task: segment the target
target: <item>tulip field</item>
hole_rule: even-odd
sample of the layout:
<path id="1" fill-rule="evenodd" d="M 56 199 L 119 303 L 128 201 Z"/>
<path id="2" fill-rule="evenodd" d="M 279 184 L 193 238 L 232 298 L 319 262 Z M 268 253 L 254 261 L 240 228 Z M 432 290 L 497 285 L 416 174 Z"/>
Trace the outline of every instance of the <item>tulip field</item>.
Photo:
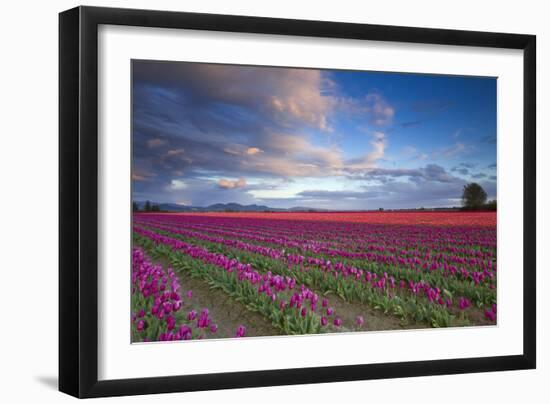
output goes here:
<path id="1" fill-rule="evenodd" d="M 448 327 L 496 325 L 497 312 L 496 212 L 323 212 L 301 213 L 294 212 L 178 213 L 133 213 L 133 226 L 131 319 L 132 341 L 136 342 L 223 338 Z"/>

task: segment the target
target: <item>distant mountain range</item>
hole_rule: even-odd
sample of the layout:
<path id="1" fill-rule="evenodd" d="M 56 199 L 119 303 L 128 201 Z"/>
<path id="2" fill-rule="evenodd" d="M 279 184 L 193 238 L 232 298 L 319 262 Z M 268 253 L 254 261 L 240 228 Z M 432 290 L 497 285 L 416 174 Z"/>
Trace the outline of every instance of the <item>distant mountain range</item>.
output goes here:
<path id="1" fill-rule="evenodd" d="M 286 209 L 284 208 L 274 208 L 263 205 L 252 204 L 250 205 L 242 205 L 238 203 L 217 203 L 205 207 L 182 205 L 171 203 L 159 203 L 150 201 L 151 205 L 158 205 L 161 211 L 180 212 L 224 212 L 228 211 L 237 212 L 263 212 L 267 211 L 278 212 L 293 212 L 316 211 L 314 212 L 328 211 L 323 209 L 317 209 L 306 207 L 294 207 Z M 136 201 L 137 204 L 140 210 L 144 209 L 146 201 Z"/>

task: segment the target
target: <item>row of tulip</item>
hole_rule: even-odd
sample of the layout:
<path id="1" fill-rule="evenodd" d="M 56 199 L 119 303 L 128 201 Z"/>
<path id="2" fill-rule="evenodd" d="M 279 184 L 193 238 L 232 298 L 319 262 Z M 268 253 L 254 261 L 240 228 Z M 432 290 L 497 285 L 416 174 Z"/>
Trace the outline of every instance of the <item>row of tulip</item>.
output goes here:
<path id="1" fill-rule="evenodd" d="M 336 223 L 292 222 L 277 220 L 258 220 L 192 216 L 164 215 L 142 215 L 138 214 L 134 217 L 140 220 L 157 221 L 185 227 L 194 226 L 223 230 L 238 228 L 242 232 L 248 232 L 259 236 L 283 238 L 288 241 L 309 242 L 319 246 L 330 247 L 339 246 L 343 249 L 360 250 L 370 249 L 382 251 L 389 248 L 393 252 L 403 251 L 442 252 L 449 252 L 466 256 L 483 257 L 492 258 L 496 247 L 496 232 L 494 228 L 459 227 L 455 228 L 431 226 L 404 226 L 358 225 L 351 229 L 347 226 L 341 227 Z"/>
<path id="2" fill-rule="evenodd" d="M 278 236 L 283 235 L 300 239 L 311 239 L 329 242 L 351 241 L 353 243 L 360 242 L 383 243 L 406 247 L 416 244 L 417 248 L 449 245 L 458 246 L 466 245 L 477 249 L 493 249 L 496 245 L 496 227 L 455 226 L 391 225 L 361 223 L 363 224 L 328 222 L 262 219 L 206 216 L 139 214 L 134 217 L 170 221 L 179 225 L 195 224 L 205 226 L 214 226 L 255 231 Z"/>
<path id="3" fill-rule="evenodd" d="M 338 247 L 330 246 L 328 242 L 322 242 L 312 239 L 292 239 L 282 236 L 271 236 L 267 237 L 258 232 L 249 232 L 234 228 L 230 230 L 221 229 L 216 226 L 199 225 L 190 223 L 183 226 L 184 228 L 201 232 L 218 235 L 229 238 L 243 239 L 269 246 L 282 247 L 286 249 L 290 249 L 296 253 L 302 253 L 306 255 L 322 255 L 336 258 L 374 260 L 391 264 L 432 271 L 445 269 L 452 273 L 458 272 L 457 266 L 469 269 L 482 269 L 488 272 L 495 270 L 492 250 L 482 251 L 474 249 L 469 250 L 452 247 L 447 247 L 447 251 L 415 249 L 411 248 L 402 249 L 392 246 L 376 244 L 367 244 L 357 249 L 357 244 L 349 245 L 344 243 Z M 168 220 L 156 220 L 149 218 L 137 218 L 136 223 L 166 226 L 177 228 L 182 227 L 175 222 Z"/>
<path id="4" fill-rule="evenodd" d="M 191 302 L 193 295 L 191 290 L 187 291 L 184 299 L 180 292 L 181 286 L 177 276 L 171 267 L 165 269 L 160 265 L 154 265 L 141 248 L 133 248 L 132 253 L 132 288 L 131 305 L 132 309 L 131 326 L 132 342 L 141 342 L 201 339 L 216 336 L 218 327 L 211 317 L 208 308 L 202 308 L 199 313 Z M 245 335 L 245 325 L 239 325 L 234 336 L 240 337 Z"/>
<path id="5" fill-rule="evenodd" d="M 220 289 L 233 298 L 245 304 L 248 308 L 261 314 L 268 319 L 277 327 L 287 334 L 302 334 L 326 332 L 329 325 L 328 317 L 334 318 L 330 327 L 339 327 L 343 325 L 330 306 L 323 312 L 318 306 L 319 295 L 290 276 L 283 276 L 271 273 L 259 273 L 249 264 L 244 264 L 233 258 L 228 257 L 222 254 L 213 253 L 202 247 L 193 245 L 140 227 L 134 227 L 135 242 L 151 251 L 153 256 L 168 258 L 172 266 L 191 275 L 205 280 L 211 287 Z M 328 306 L 328 300 L 323 298 L 323 306 Z"/>
<path id="6" fill-rule="evenodd" d="M 290 266 L 286 263 L 276 259 L 263 256 L 259 257 L 256 252 L 239 250 L 231 252 L 231 247 L 218 243 L 189 239 L 157 229 L 156 232 L 169 239 L 168 235 L 179 239 L 213 252 L 222 253 L 224 257 L 228 257 L 252 264 L 256 268 L 262 268 L 267 271 L 285 276 L 294 276 L 298 281 L 311 286 L 323 292 L 333 292 L 347 301 L 365 303 L 386 313 L 390 313 L 411 321 L 427 323 L 433 326 L 448 326 L 453 324 L 453 308 L 461 311 L 469 308 L 470 300 L 465 297 L 461 297 L 454 306 L 449 291 L 434 288 L 422 281 L 415 283 L 396 282 L 395 278 L 385 273 L 379 277 L 374 273 L 359 271 L 360 276 L 327 276 L 326 271 L 314 271 L 302 266 Z M 460 324 L 467 324 L 467 321 L 462 314 L 459 319 Z"/>
<path id="7" fill-rule="evenodd" d="M 336 261 L 327 260 L 323 258 L 306 257 L 289 253 L 285 251 L 248 243 L 237 240 L 211 236 L 196 232 L 165 226 L 156 225 L 153 229 L 171 236 L 183 237 L 186 241 L 196 243 L 200 240 L 207 243 L 206 247 L 227 253 L 218 249 L 224 247 L 233 248 L 266 257 L 273 261 L 283 261 L 286 266 L 295 268 L 308 267 L 315 267 L 332 274 L 337 278 L 342 277 L 361 283 L 370 283 L 373 287 L 383 290 L 391 286 L 392 290 L 397 282 L 402 290 L 407 290 L 416 295 L 423 292 L 430 301 L 442 304 L 444 299 L 441 291 L 445 290 L 452 295 L 462 295 L 481 305 L 493 303 L 496 296 L 490 284 L 483 286 L 479 285 L 485 276 L 492 278 L 493 273 L 482 274 L 474 273 L 474 275 L 469 273 L 463 276 L 465 280 L 472 276 L 474 280 L 469 283 L 445 277 L 435 273 L 419 273 L 398 267 L 390 266 L 370 265 L 368 269 L 362 269 L 355 266 Z M 277 263 L 271 262 L 262 264 L 269 267 Z M 364 261 L 357 264 L 364 266 Z"/>

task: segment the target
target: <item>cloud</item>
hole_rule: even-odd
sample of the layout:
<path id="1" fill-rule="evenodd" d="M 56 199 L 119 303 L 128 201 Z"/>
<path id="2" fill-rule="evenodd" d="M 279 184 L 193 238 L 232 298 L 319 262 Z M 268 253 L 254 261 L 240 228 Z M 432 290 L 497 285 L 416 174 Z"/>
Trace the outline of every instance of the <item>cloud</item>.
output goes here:
<path id="1" fill-rule="evenodd" d="M 169 190 L 182 190 L 187 188 L 187 184 L 183 181 L 178 179 L 175 179 L 171 180 L 169 188 L 171 189 Z"/>
<path id="2" fill-rule="evenodd" d="M 220 188 L 227 189 L 243 188 L 246 187 L 247 183 L 245 178 L 240 178 L 237 180 L 220 179 L 218 182 L 218 185 Z"/>
<path id="3" fill-rule="evenodd" d="M 152 138 L 147 141 L 147 144 L 149 148 L 154 148 L 162 146 L 166 144 L 167 143 L 166 140 L 157 138 Z"/>
<path id="4" fill-rule="evenodd" d="M 405 158 L 415 160 L 427 160 L 429 156 L 425 153 L 421 152 L 416 148 L 412 146 L 406 146 L 402 149 L 401 153 Z"/>
<path id="5" fill-rule="evenodd" d="M 487 177 L 488 176 L 484 173 L 475 173 L 477 174 L 472 174 L 471 177 L 475 179 L 482 179 Z"/>
<path id="6" fill-rule="evenodd" d="M 469 174 L 470 170 L 474 168 L 475 164 L 465 162 L 461 162 L 461 163 L 451 169 L 452 172 L 456 172 L 464 176 Z"/>
<path id="7" fill-rule="evenodd" d="M 429 164 L 423 167 L 411 169 L 407 168 L 373 168 L 364 170 L 362 174 L 348 177 L 354 179 L 377 179 L 380 177 L 391 177 L 395 178 L 404 177 L 408 177 L 414 181 L 412 182 L 419 182 L 424 181 L 449 183 L 458 182 L 462 182 L 463 180 L 450 174 L 442 167 L 436 164 Z"/>
<path id="8" fill-rule="evenodd" d="M 179 149 L 168 150 L 166 154 L 167 157 L 171 157 L 180 155 L 184 153 L 185 152 L 184 149 L 181 148 Z"/>
<path id="9" fill-rule="evenodd" d="M 348 199 L 350 200 L 375 196 L 378 194 L 374 192 L 362 191 L 338 191 L 316 190 L 307 190 L 297 193 L 298 196 L 310 199 L 322 199 L 326 200 L 343 199 Z"/>
<path id="10" fill-rule="evenodd" d="M 156 177 L 156 174 L 142 170 L 133 168 L 132 173 L 132 180 L 137 181 L 148 181 L 152 179 L 152 177 Z"/>
<path id="11" fill-rule="evenodd" d="M 250 147 L 246 150 L 246 154 L 250 155 L 254 155 L 258 153 L 262 152 L 262 150 L 256 147 Z"/>
<path id="12" fill-rule="evenodd" d="M 365 108 L 366 112 L 371 113 L 371 123 L 378 126 L 386 125 L 392 122 L 395 112 L 394 108 L 390 106 L 388 102 L 379 94 L 374 93 L 372 94 L 368 94 L 365 98 L 366 103 Z"/>
<path id="13" fill-rule="evenodd" d="M 262 152 L 261 148 L 255 147 L 251 147 L 243 145 L 237 144 L 231 144 L 225 147 L 224 147 L 223 151 L 228 154 L 239 156 L 243 155 L 244 156 L 248 155 L 250 156 L 255 155 Z"/>
<path id="14" fill-rule="evenodd" d="M 343 97 L 335 98 L 335 105 L 338 109 L 356 116 L 361 116 L 366 117 L 369 124 L 379 127 L 392 124 L 395 113 L 395 109 L 381 94 L 372 92 L 360 98 Z"/>
<path id="15" fill-rule="evenodd" d="M 170 63 L 151 61 L 140 61 L 133 64 L 134 79 L 139 82 L 154 82 L 173 89 L 184 88 L 186 95 L 190 96 L 200 104 L 208 103 L 212 100 L 239 107 L 256 107 L 260 109 L 273 120 L 284 126 L 289 126 L 299 123 L 322 130 L 329 130 L 329 116 L 336 100 L 330 92 L 334 85 L 317 69 L 289 69 L 270 67 L 264 67 L 191 63 Z"/>
<path id="16" fill-rule="evenodd" d="M 145 181 L 147 178 L 144 176 L 134 173 L 132 173 L 132 180 L 137 181 Z"/>
<path id="17" fill-rule="evenodd" d="M 462 142 L 456 142 L 450 146 L 436 150 L 431 154 L 435 158 L 449 158 L 461 155 L 466 153 L 472 150 L 472 146 L 469 145 Z"/>
<path id="18" fill-rule="evenodd" d="M 496 169 L 497 165 L 496 163 L 493 163 L 489 165 L 488 164 L 487 168 L 492 169 Z"/>
<path id="19" fill-rule="evenodd" d="M 373 149 L 360 158 L 346 160 L 343 168 L 344 170 L 350 172 L 356 172 L 375 168 L 378 161 L 384 158 L 385 152 L 387 145 L 387 139 L 385 134 L 381 132 L 374 132 L 370 144 Z"/>
<path id="20" fill-rule="evenodd" d="M 456 172 L 464 176 L 469 174 L 469 170 L 467 168 L 455 167 L 451 169 L 451 171 Z"/>

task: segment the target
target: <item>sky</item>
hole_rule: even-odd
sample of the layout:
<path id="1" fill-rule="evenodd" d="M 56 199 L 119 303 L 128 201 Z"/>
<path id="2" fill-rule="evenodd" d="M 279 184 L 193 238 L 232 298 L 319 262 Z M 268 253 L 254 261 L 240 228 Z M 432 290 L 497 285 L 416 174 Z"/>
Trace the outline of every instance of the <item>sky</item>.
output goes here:
<path id="1" fill-rule="evenodd" d="M 485 189 L 490 199 L 496 199 L 496 78 L 292 68 L 133 60 L 132 64 L 132 175 L 134 200 L 197 206 L 221 203 L 259 204 L 275 208 L 303 207 L 340 210 L 357 210 L 459 206 L 463 185 L 475 181 Z"/>

